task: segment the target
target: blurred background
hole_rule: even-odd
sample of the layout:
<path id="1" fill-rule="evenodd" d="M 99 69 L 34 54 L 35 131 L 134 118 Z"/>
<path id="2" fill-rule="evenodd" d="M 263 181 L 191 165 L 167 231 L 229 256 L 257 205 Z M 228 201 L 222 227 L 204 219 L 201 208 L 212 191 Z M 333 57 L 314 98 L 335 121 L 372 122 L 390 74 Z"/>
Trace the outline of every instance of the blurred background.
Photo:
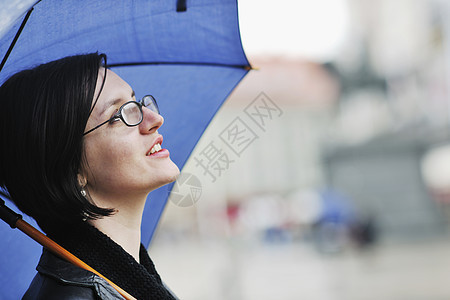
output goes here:
<path id="1" fill-rule="evenodd" d="M 278 0 L 241 0 L 239 4 L 243 46 L 254 69 L 240 83 L 214 119 L 192 154 L 175 186 L 149 251 L 162 277 L 180 298 L 188 300 L 217 299 L 317 299 L 322 300 L 359 299 L 450 299 L 450 287 L 447 283 L 450 272 L 450 70 L 450 2 L 443 0 Z"/>

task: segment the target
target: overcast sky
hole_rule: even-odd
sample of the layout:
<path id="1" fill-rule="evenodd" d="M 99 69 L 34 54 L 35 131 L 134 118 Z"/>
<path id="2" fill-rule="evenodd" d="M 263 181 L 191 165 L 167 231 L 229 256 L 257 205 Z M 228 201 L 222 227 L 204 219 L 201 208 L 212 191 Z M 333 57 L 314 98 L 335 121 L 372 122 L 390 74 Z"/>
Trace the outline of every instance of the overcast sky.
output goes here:
<path id="1" fill-rule="evenodd" d="M 268 0 L 238 0 L 241 31 L 244 47 L 248 55 L 262 54 L 277 55 L 284 55 L 298 57 L 306 57 L 314 60 L 325 61 L 330 59 L 337 54 L 339 47 L 344 39 L 348 26 L 348 13 L 346 0 L 280 0 L 276 1 Z"/>

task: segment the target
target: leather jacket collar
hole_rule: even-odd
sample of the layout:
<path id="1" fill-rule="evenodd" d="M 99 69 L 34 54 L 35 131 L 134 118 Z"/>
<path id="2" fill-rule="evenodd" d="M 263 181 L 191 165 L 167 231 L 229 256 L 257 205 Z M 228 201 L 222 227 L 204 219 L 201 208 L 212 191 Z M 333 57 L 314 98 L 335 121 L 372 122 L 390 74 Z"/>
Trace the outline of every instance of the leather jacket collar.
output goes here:
<path id="1" fill-rule="evenodd" d="M 37 267 L 38 273 L 31 284 L 23 299 L 62 299 L 69 296 L 77 297 L 85 299 L 86 295 L 92 295 L 91 299 L 104 299 L 113 300 L 124 299 L 117 291 L 102 278 L 88 271 L 78 267 L 56 256 L 44 248 L 41 258 Z"/>

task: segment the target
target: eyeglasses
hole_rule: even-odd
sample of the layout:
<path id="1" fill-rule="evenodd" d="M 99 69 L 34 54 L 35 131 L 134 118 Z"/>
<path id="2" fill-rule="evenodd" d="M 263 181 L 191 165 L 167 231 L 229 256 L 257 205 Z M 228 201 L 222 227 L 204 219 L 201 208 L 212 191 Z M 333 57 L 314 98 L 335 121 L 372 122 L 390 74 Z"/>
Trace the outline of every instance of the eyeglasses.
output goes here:
<path id="1" fill-rule="evenodd" d="M 143 115 L 142 106 L 148 108 L 154 112 L 160 114 L 158 106 L 154 97 L 150 95 L 146 95 L 139 101 L 134 101 L 134 100 L 124 103 L 119 109 L 111 118 L 91 129 L 84 133 L 83 135 L 85 135 L 104 125 L 104 124 L 111 123 L 120 119 L 126 125 L 130 127 L 136 126 L 140 124 L 143 120 Z"/>

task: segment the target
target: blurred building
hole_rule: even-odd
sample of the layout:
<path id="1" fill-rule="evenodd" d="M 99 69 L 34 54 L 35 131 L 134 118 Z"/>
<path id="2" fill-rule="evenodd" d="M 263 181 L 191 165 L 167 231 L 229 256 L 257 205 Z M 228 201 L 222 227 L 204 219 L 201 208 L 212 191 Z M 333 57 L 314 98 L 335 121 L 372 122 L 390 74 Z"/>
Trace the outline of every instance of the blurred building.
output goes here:
<path id="1" fill-rule="evenodd" d="M 319 41 L 344 39 L 341 45 L 318 60 L 309 55 L 278 55 L 248 54 L 254 69 L 239 85 L 211 123 L 182 172 L 198 179 L 199 183 L 181 184 L 178 193 L 197 195 L 196 202 L 185 206 L 170 200 L 156 237 L 160 246 L 156 250 L 180 285 L 189 280 L 182 276 L 177 265 L 169 267 L 174 255 L 184 263 L 192 260 L 196 267 L 207 261 L 195 274 L 201 284 L 196 288 L 187 283 L 183 289 L 195 299 L 275 299 L 278 292 L 284 292 L 282 299 L 447 299 L 450 295 L 445 280 L 448 270 L 448 228 L 450 216 L 450 4 L 445 0 L 379 0 L 343 0 L 309 6 L 310 1 L 294 1 L 269 16 L 261 12 L 256 17 L 264 22 L 258 35 L 265 38 L 264 43 L 271 44 L 282 34 L 293 40 L 316 34 Z M 298 29 L 292 17 L 309 18 L 310 13 L 313 17 L 312 27 Z M 364 244 L 375 244 L 374 251 L 351 251 Z M 290 25 L 290 32 L 277 30 L 277 22 Z M 342 26 L 333 31 L 332 21 L 343 19 Z M 211 290 L 204 290 L 204 280 L 212 281 Z M 337 255 L 329 261 L 323 253 Z M 372 293 L 375 285 L 383 295 Z M 247 3 L 249 10 L 258 6 Z M 333 11 L 339 16 L 332 19 Z"/>
<path id="2" fill-rule="evenodd" d="M 421 167 L 424 156 L 436 145 L 445 144 L 449 139 L 448 66 L 448 22 L 446 16 L 448 5 L 443 1 L 355 1 L 348 1 L 350 24 L 345 42 L 332 60 L 320 63 L 290 56 L 254 56 L 249 58 L 255 69 L 241 83 L 218 113 L 193 153 L 183 172 L 193 174 L 202 182 L 202 194 L 192 214 L 187 211 L 175 214 L 174 222 L 179 222 L 180 214 L 187 218 L 195 217 L 195 228 L 204 234 L 213 235 L 230 226 L 226 212 L 227 208 L 261 195 L 279 195 L 287 204 L 294 194 L 331 188 L 347 196 L 357 214 L 375 219 L 382 236 L 401 237 L 416 237 L 442 233 L 447 225 L 446 216 L 441 212 L 442 201 L 437 202 L 434 195 L 443 194 L 432 190 L 424 180 Z M 211 157 L 214 150 L 216 161 L 205 167 L 206 159 Z M 230 142 L 233 127 L 235 131 L 234 141 L 239 149 L 234 149 Z M 238 137 L 236 133 L 246 131 L 247 135 Z M 217 220 L 223 220 L 216 226 L 210 225 Z M 259 115 L 254 115 L 260 105 Z M 289 204 L 280 210 L 289 209 Z"/>

